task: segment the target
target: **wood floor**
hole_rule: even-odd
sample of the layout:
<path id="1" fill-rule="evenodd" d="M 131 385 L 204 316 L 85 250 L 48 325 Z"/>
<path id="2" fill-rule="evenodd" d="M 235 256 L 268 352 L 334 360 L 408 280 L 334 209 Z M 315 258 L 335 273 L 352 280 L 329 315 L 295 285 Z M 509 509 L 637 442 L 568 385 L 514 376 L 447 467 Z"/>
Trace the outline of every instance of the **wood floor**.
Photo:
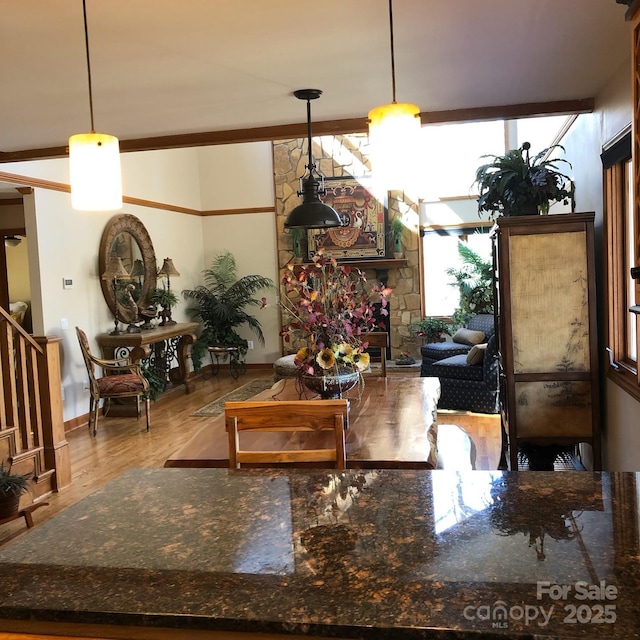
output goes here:
<path id="1" fill-rule="evenodd" d="M 193 417 L 192 413 L 206 404 L 256 378 L 273 378 L 272 369 L 251 369 L 236 381 L 225 372 L 210 380 L 197 379 L 194 392 L 186 396 L 180 389 L 151 405 L 151 431 L 146 432 L 144 418 L 100 417 L 97 436 L 91 437 L 86 427 L 75 429 L 67 434 L 72 464 L 72 485 L 48 498 L 49 506 L 38 509 L 32 514 L 35 526 L 49 519 L 64 509 L 93 492 L 128 469 L 138 467 L 162 467 L 166 459 L 190 439 L 206 422 L 207 417 Z M 500 453 L 500 430 L 498 417 L 479 414 L 447 412 L 439 412 L 438 422 L 444 424 L 456 424 L 464 428 L 474 441 L 477 450 L 476 469 L 497 469 Z M 23 519 L 3 525 L 0 531 L 0 545 L 25 531 Z"/>

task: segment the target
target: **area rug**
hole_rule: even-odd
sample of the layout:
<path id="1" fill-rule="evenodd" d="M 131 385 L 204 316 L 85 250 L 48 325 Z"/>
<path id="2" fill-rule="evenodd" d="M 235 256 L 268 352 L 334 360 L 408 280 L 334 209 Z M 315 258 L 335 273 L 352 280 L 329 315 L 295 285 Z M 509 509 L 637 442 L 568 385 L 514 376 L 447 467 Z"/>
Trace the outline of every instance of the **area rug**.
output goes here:
<path id="1" fill-rule="evenodd" d="M 234 390 L 199 409 L 191 415 L 202 417 L 214 417 L 222 413 L 224 409 L 225 402 L 232 401 L 242 401 L 255 395 L 262 391 L 271 387 L 275 383 L 270 379 L 254 379 Z"/>

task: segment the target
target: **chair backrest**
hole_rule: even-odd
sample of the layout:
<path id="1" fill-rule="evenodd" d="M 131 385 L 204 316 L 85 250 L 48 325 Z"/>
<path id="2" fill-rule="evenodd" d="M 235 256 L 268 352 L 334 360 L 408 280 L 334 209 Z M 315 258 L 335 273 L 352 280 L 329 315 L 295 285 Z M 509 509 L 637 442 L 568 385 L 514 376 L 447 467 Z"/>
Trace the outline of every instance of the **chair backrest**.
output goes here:
<path id="1" fill-rule="evenodd" d="M 77 326 L 76 328 L 76 332 L 81 349 L 83 358 L 86 366 L 89 377 L 91 383 L 94 385 L 96 380 L 94 363 L 91 358 L 91 352 L 88 339 L 85 332 Z"/>
<path id="2" fill-rule="evenodd" d="M 487 340 L 495 333 L 495 322 L 493 314 L 479 314 L 471 318 L 470 318 L 466 326 L 470 330 L 480 331 L 484 332 Z"/>
<path id="3" fill-rule="evenodd" d="M 348 426 L 349 401 L 344 399 L 335 400 L 281 401 L 230 402 L 225 403 L 225 418 L 229 441 L 229 468 L 240 468 L 241 464 L 332 463 L 335 468 L 342 469 L 346 468 L 345 430 Z M 317 432 L 332 430 L 335 436 L 333 446 L 322 448 L 309 448 L 309 443 L 300 442 L 296 443 L 298 448 L 294 448 L 291 435 L 284 437 L 293 432 Z M 269 449 L 243 449 L 240 445 L 240 432 L 252 432 L 270 433 Z"/>
<path id="4" fill-rule="evenodd" d="M 381 375 L 385 378 L 387 374 L 386 369 L 386 350 L 389 345 L 389 332 L 376 331 L 374 332 L 369 332 L 361 334 L 360 338 L 361 338 L 363 342 L 367 342 L 369 346 L 380 348 Z"/>

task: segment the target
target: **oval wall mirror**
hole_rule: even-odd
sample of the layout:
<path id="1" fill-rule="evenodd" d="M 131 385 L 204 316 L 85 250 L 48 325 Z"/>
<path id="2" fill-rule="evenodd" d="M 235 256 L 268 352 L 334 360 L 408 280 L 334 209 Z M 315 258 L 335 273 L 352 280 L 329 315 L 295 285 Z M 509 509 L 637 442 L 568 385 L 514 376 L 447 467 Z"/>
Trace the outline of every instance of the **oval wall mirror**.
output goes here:
<path id="1" fill-rule="evenodd" d="M 132 323 L 140 320 L 139 310 L 150 306 L 150 299 L 157 285 L 157 271 L 156 257 L 151 239 L 143 223 L 136 217 L 130 214 L 119 214 L 110 219 L 103 232 L 99 250 L 99 275 L 104 298 L 112 313 L 117 316 L 123 322 Z M 129 277 L 117 279 L 114 287 L 114 279 L 102 279 L 112 258 L 119 258 Z"/>

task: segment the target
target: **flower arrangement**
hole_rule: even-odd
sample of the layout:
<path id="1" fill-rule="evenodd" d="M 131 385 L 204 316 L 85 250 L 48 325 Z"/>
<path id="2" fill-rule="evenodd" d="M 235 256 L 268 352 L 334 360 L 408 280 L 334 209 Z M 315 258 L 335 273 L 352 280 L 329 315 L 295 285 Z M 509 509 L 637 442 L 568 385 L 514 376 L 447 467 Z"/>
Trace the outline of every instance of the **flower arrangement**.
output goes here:
<path id="1" fill-rule="evenodd" d="M 335 259 L 325 257 L 321 249 L 314 257 L 312 265 L 288 265 L 282 281 L 286 294 L 280 302 L 288 321 L 279 333 L 287 344 L 297 340 L 304 344 L 297 351 L 295 362 L 302 374 L 316 376 L 366 370 L 369 365 L 369 354 L 364 352 L 368 345 L 360 336 L 364 333 L 383 327 L 376 317 L 376 303 L 380 304 L 379 314 L 388 316 L 387 299 L 392 290 L 381 285 L 368 284 L 363 272 L 346 264 L 339 265 Z"/>

